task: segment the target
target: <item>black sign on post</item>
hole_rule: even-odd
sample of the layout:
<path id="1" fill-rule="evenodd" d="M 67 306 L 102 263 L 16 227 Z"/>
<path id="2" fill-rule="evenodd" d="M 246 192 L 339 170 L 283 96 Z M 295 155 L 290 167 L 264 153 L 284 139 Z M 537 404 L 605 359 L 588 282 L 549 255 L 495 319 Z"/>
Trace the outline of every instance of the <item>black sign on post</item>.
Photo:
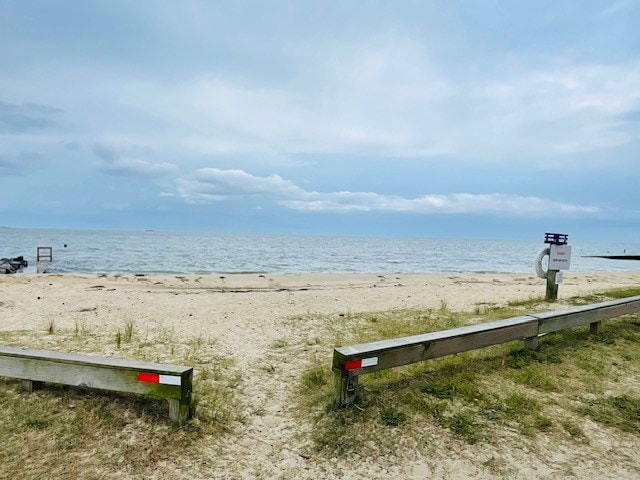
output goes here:
<path id="1" fill-rule="evenodd" d="M 550 245 L 566 245 L 568 242 L 568 234 L 550 233 L 545 233 L 545 240 L 544 242 Z"/>

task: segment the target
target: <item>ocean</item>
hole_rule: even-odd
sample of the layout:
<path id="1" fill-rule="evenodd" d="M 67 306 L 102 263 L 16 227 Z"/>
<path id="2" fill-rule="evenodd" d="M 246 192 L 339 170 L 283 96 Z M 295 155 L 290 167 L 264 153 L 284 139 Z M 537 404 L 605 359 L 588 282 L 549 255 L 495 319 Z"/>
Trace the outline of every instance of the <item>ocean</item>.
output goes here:
<path id="1" fill-rule="evenodd" d="M 537 238 L 530 241 L 510 240 L 372 237 L 307 235 L 186 233 L 151 231 L 113 231 L 0 228 L 0 258 L 23 256 L 31 265 L 35 261 L 37 247 L 53 247 L 53 262 L 46 270 L 51 273 L 191 274 L 228 273 L 415 273 L 482 272 L 533 273 L 536 254 L 544 247 L 544 232 Z M 587 255 L 609 254 L 640 254 L 640 244 L 608 243 L 572 243 L 569 236 L 569 243 L 572 247 L 571 271 L 579 272 L 616 271 L 640 271 L 640 262 L 583 258 Z"/>

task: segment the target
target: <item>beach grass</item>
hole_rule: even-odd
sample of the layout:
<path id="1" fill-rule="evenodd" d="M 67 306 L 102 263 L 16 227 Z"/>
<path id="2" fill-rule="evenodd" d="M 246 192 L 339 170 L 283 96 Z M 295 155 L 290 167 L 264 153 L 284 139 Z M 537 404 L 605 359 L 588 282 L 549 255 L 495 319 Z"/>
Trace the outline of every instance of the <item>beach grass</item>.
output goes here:
<path id="1" fill-rule="evenodd" d="M 353 407 L 335 409 L 331 352 L 337 346 L 431 332 L 550 309 L 542 299 L 530 298 L 503 304 L 483 303 L 463 312 L 455 311 L 444 300 L 431 309 L 358 312 L 348 309 L 329 315 L 311 313 L 289 318 L 280 332 L 265 344 L 266 355 L 259 366 L 248 372 L 245 364 L 208 335 L 177 334 L 174 328 L 130 321 L 126 314 L 109 328 L 83 320 L 38 322 L 38 330 L 0 332 L 2 344 L 194 366 L 194 418 L 181 427 L 169 422 L 166 402 L 129 395 L 122 395 L 47 384 L 32 394 L 22 394 L 18 380 L 0 379 L 1 420 L 0 478 L 109 478 L 201 478 L 214 471 L 229 478 L 242 478 L 243 459 L 259 440 L 248 438 L 261 430 L 245 428 L 253 416 L 260 417 L 259 428 L 279 429 L 282 423 L 295 424 L 296 453 L 284 460 L 324 466 L 376 457 L 408 460 L 420 453 L 428 458 L 443 441 L 448 452 L 491 445 L 494 454 L 507 444 L 514 451 L 523 448 L 536 452 L 536 442 L 547 438 L 549 444 L 586 447 L 604 431 L 612 443 L 640 433 L 637 416 L 640 400 L 640 315 L 604 322 L 598 335 L 590 335 L 587 326 L 544 336 L 536 351 L 525 350 L 519 341 L 362 376 L 359 383 L 360 401 Z M 559 301 L 553 308 L 640 294 L 640 290 L 628 289 Z M 477 462 L 497 476 L 508 477 L 514 474 L 512 461 L 493 455 Z M 272 385 L 267 393 L 246 387 L 253 375 L 268 378 Z M 283 451 L 291 453 L 294 437 L 287 438 Z M 275 404 L 279 416 L 268 418 Z M 278 451 L 268 444 L 262 452 Z"/>
<path id="2" fill-rule="evenodd" d="M 38 478 L 74 479 L 79 478 L 104 478 L 105 472 L 120 472 L 128 478 L 151 478 L 159 464 L 173 465 L 176 457 L 188 458 L 195 455 L 206 459 L 204 452 L 244 422 L 241 395 L 242 378 L 231 358 L 220 354 L 215 342 L 198 338 L 175 341 L 175 335 L 161 331 L 140 336 L 129 322 L 117 331 L 118 345 L 113 345 L 114 334 L 76 324 L 68 331 L 58 328 L 38 334 L 30 331 L 2 332 L 0 338 L 3 344 L 19 346 L 27 344 L 33 348 L 58 349 L 83 353 L 194 366 L 194 418 L 180 427 L 169 421 L 167 402 L 138 396 L 46 384 L 29 395 L 22 393 L 20 380 L 0 379 L 0 406 L 3 411 L 0 426 L 3 447 L 0 451 L 0 478 L 29 478 L 30 472 L 37 472 Z M 169 470 L 166 478 L 172 477 Z"/>
<path id="3" fill-rule="evenodd" d="M 346 408 L 335 408 L 333 404 L 333 375 L 327 358 L 318 358 L 302 376 L 299 411 L 301 416 L 314 418 L 313 450 L 324 455 L 379 455 L 394 454 L 394 445 L 412 438 L 412 444 L 424 449 L 437 438 L 457 439 L 469 444 L 505 440 L 534 444 L 539 435 L 551 436 L 560 441 L 589 443 L 589 434 L 583 427 L 587 419 L 613 431 L 640 433 L 640 314 L 604 322 L 598 335 L 591 335 L 587 326 L 543 336 L 536 350 L 525 350 L 521 342 L 514 342 L 361 376 L 359 382 L 360 397 L 356 405 Z M 408 310 L 323 317 L 314 320 L 326 325 L 325 344 L 337 346 L 412 335 L 515 316 L 528 312 L 548 310 L 548 305 L 541 299 L 527 299 L 500 307 L 492 306 L 471 312 L 452 312 L 445 306 L 436 310 L 416 311 Z M 590 302 L 639 295 L 640 289 L 610 290 L 588 298 Z M 582 296 L 565 301 L 566 305 L 583 304 Z"/>

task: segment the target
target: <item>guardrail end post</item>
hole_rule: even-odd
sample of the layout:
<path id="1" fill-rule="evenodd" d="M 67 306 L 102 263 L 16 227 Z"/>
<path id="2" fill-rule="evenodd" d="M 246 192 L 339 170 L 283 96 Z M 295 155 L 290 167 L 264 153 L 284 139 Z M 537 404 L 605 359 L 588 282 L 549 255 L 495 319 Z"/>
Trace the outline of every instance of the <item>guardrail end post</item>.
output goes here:
<path id="1" fill-rule="evenodd" d="M 592 335 L 596 335 L 598 334 L 601 322 L 600 321 L 596 322 L 590 323 L 590 329 L 589 333 Z"/>
<path id="2" fill-rule="evenodd" d="M 41 387 L 42 386 L 42 382 L 25 379 L 23 379 L 21 383 L 21 387 L 23 392 L 27 393 L 31 393 L 36 389 Z"/>
<path id="3" fill-rule="evenodd" d="M 181 400 L 175 399 L 168 399 L 169 407 L 169 416 L 172 421 L 177 424 L 182 424 L 192 417 L 192 413 L 191 398 Z"/>
<path id="4" fill-rule="evenodd" d="M 355 403 L 357 396 L 357 392 L 358 376 L 351 371 L 346 372 L 342 371 L 335 371 L 334 378 L 335 394 L 334 401 L 335 407 L 344 407 Z"/>
<path id="5" fill-rule="evenodd" d="M 538 336 L 532 336 L 534 337 L 529 337 L 524 339 L 524 345 L 525 349 L 532 350 L 534 350 L 538 348 L 538 344 L 539 338 Z"/>

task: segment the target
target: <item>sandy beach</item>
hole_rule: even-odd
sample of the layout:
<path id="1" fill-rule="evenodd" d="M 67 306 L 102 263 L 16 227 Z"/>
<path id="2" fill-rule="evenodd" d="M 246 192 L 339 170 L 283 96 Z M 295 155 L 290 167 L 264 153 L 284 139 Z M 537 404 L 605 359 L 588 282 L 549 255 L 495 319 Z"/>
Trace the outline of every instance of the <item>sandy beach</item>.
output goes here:
<path id="1" fill-rule="evenodd" d="M 516 449 L 505 451 L 500 443 L 471 445 L 443 441 L 432 446 L 430 454 L 419 453 L 391 458 L 327 458 L 310 456 L 302 451 L 313 425 L 301 423 L 291 412 L 290 400 L 299 382 L 301 367 L 320 357 L 330 363 L 332 350 L 303 343 L 315 326 L 311 323 L 303 329 L 292 327 L 291 317 L 319 314 L 350 314 L 398 309 L 435 309 L 444 306 L 455 311 L 471 311 L 479 305 L 503 305 L 510 301 L 544 296 L 545 282 L 531 274 L 465 273 L 461 274 L 255 275 L 128 276 L 87 274 L 7 275 L 0 277 L 0 330 L 4 332 L 30 331 L 42 334 L 53 321 L 56 329 L 73 331 L 80 324 L 87 328 L 114 333 L 127 322 L 132 322 L 137 332 L 164 332 L 178 341 L 199 338 L 210 341 L 241 370 L 244 379 L 241 395 L 249 399 L 245 424 L 219 441 L 207 460 L 188 470 L 189 461 L 174 467 L 173 478 L 496 478 L 495 472 L 485 466 L 487 460 L 499 455 L 509 467 L 518 466 L 513 478 L 640 478 L 639 440 L 631 434 L 612 445 L 603 433 L 597 433 L 589 445 L 558 448 L 542 439 L 538 457 Z M 640 286 L 640 272 L 620 273 L 566 274 L 559 291 L 560 299 L 620 287 Z M 110 344 L 96 354 L 127 356 Z M 279 343 L 291 348 L 276 350 L 274 345 Z M 158 350 L 156 360 L 163 360 L 163 352 Z M 254 414 L 259 403 L 260 415 Z"/>

